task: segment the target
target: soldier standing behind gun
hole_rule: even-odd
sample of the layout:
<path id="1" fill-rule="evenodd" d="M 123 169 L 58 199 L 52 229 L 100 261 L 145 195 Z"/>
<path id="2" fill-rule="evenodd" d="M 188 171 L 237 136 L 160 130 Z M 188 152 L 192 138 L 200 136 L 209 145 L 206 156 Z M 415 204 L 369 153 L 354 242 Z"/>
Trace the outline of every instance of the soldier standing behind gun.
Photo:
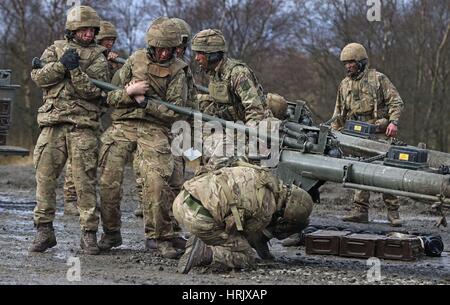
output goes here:
<path id="1" fill-rule="evenodd" d="M 120 79 L 124 88 L 108 93 L 108 104 L 115 108 L 112 114 L 113 124 L 102 136 L 102 146 L 99 159 L 101 171 L 100 182 L 101 216 L 104 233 L 99 244 L 100 249 L 107 250 L 122 244 L 120 203 L 122 195 L 123 172 L 127 160 L 132 153 L 139 167 L 139 174 L 143 179 L 143 192 L 142 197 L 146 242 L 144 246 L 148 249 L 157 249 L 162 256 L 168 258 L 176 258 L 180 254 L 176 249 L 184 249 L 185 241 L 174 232 L 174 224 L 170 216 L 172 194 L 168 182 L 173 170 L 173 159 L 170 148 L 169 133 L 171 124 L 178 119 L 179 115 L 162 106 L 157 106 L 147 101 L 145 97 L 158 98 L 183 107 L 187 99 L 187 88 L 185 72 L 186 63 L 176 58 L 175 49 L 181 42 L 181 37 L 174 23 L 166 18 L 159 18 L 149 27 L 146 37 L 148 48 L 139 50 L 130 56 L 120 71 Z"/>
<path id="2" fill-rule="evenodd" d="M 338 118 L 332 125 L 333 130 L 342 130 L 346 120 L 352 120 L 368 122 L 378 126 L 378 132 L 377 137 L 380 139 L 386 139 L 390 137 L 396 137 L 398 123 L 403 107 L 403 102 L 397 90 L 388 78 L 383 74 L 373 69 L 369 69 L 368 56 L 366 50 L 361 44 L 355 43 L 351 43 L 344 48 L 341 53 L 340 59 L 344 64 L 347 71 L 347 76 L 341 83 L 337 95 L 336 103 L 333 117 Z M 369 209 L 370 192 L 366 191 L 356 190 L 354 198 L 355 205 L 351 215 L 343 218 L 344 221 L 368 223 L 369 219 L 368 213 Z M 391 226 L 401 226 L 401 222 L 398 211 L 399 207 L 398 197 L 387 194 L 383 194 L 383 199 L 388 210 L 387 216 Z"/>
<path id="3" fill-rule="evenodd" d="M 98 133 L 102 91 L 90 82 L 89 77 L 108 81 L 107 61 L 103 53 L 106 49 L 95 44 L 95 36 L 99 31 L 100 19 L 95 10 L 88 6 L 77 6 L 68 11 L 66 26 L 66 41 L 57 41 L 45 50 L 41 58 L 46 66 L 32 71 L 31 75 L 34 82 L 43 89 L 44 105 L 39 109 L 37 118 L 41 131 L 34 152 L 37 188 L 36 193 L 37 204 L 34 210 L 34 222 L 37 227 L 37 234 L 29 252 L 43 252 L 57 244 L 52 223 L 55 217 L 57 180 L 68 158 L 70 160 L 80 214 L 81 237 L 80 246 L 89 254 L 99 254 L 97 243 L 98 215 L 96 205 L 96 174 L 98 151 Z"/>
<path id="4" fill-rule="evenodd" d="M 100 30 L 96 37 L 97 43 L 101 46 L 106 48 L 104 54 L 108 61 L 109 80 L 111 80 L 116 71 L 121 67 L 113 60 L 118 57 L 118 54 L 112 51 L 114 45 L 117 38 L 117 31 L 114 25 L 107 21 L 100 21 Z M 71 163 L 69 158 L 66 165 L 66 171 L 64 185 L 64 215 L 69 215 L 78 216 L 79 212 L 77 208 L 77 195 L 75 189 L 75 185 L 72 176 Z"/>
<path id="5" fill-rule="evenodd" d="M 225 39 L 221 31 L 214 29 L 206 29 L 196 34 L 193 39 L 192 44 L 192 50 L 195 51 L 195 60 L 199 65 L 209 76 L 209 95 L 199 95 L 199 107 L 201 111 L 207 114 L 216 116 L 219 118 L 231 121 L 241 121 L 250 126 L 256 126 L 259 122 L 268 117 L 272 117 L 271 111 L 265 109 L 265 100 L 261 86 L 252 70 L 244 63 L 226 56 L 227 46 Z M 228 159 L 225 155 L 224 149 L 228 142 L 235 140 L 226 138 L 225 135 L 217 137 L 215 133 L 205 139 L 204 143 L 205 161 L 213 165 Z"/>
<path id="6" fill-rule="evenodd" d="M 196 103 L 196 97 L 197 91 L 194 85 L 194 80 L 192 72 L 189 66 L 189 61 L 185 57 L 186 51 L 190 43 L 192 36 L 191 27 L 187 22 L 179 18 L 171 18 L 170 20 L 175 23 L 181 36 L 182 42 L 176 49 L 176 54 L 177 58 L 184 61 L 187 65 L 184 70 L 186 75 L 188 91 L 187 102 L 186 106 L 188 107 L 197 108 Z M 181 156 L 174 156 L 174 170 L 169 180 L 169 183 L 175 196 L 179 193 L 184 182 L 184 163 Z M 143 179 L 139 177 L 139 171 L 137 162 L 133 162 L 134 171 L 137 177 L 136 183 L 139 196 L 138 207 L 133 213 L 138 217 L 143 217 L 142 206 L 142 185 Z"/>

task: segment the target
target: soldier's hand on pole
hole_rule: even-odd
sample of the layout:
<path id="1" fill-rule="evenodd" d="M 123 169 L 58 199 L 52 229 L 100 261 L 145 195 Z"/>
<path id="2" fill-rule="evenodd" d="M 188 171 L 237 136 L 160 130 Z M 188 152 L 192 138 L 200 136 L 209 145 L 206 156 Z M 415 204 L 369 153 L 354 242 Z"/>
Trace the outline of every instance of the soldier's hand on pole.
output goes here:
<path id="1" fill-rule="evenodd" d="M 149 86 L 148 82 L 144 81 L 134 81 L 136 82 L 131 82 L 125 87 L 127 94 L 131 97 L 139 96 L 144 95 L 149 90 Z"/>
<path id="2" fill-rule="evenodd" d="M 108 53 L 107 60 L 110 61 L 115 61 L 116 58 L 118 58 L 118 53 L 114 52 L 113 53 L 112 51 Z"/>
<path id="3" fill-rule="evenodd" d="M 75 49 L 69 49 L 65 51 L 60 60 L 61 63 L 69 70 L 73 70 L 79 67 L 79 63 L 80 57 L 78 53 L 77 53 Z"/>
<path id="4" fill-rule="evenodd" d="M 398 128 L 396 124 L 394 123 L 390 123 L 387 128 L 386 133 L 387 136 L 394 138 L 396 137 L 398 132 Z"/>
<path id="5" fill-rule="evenodd" d="M 32 60 L 32 69 L 39 69 L 43 67 L 43 64 L 40 58 L 36 57 L 35 56 Z"/>

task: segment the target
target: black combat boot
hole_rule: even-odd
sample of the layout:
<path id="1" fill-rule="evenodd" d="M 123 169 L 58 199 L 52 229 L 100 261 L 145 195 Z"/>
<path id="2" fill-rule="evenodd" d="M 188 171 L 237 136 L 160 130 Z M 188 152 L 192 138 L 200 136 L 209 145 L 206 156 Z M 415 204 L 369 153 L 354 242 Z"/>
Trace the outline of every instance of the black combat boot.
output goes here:
<path id="1" fill-rule="evenodd" d="M 98 243 L 98 248 L 101 250 L 105 251 L 109 250 L 114 247 L 118 247 L 123 244 L 122 243 L 122 238 L 120 230 L 119 231 L 109 232 L 103 233 L 101 239 Z"/>
<path id="2" fill-rule="evenodd" d="M 85 252 L 86 253 L 92 255 L 97 255 L 101 252 L 97 244 L 97 239 L 96 232 L 94 231 L 82 231 L 81 233 L 80 246 Z"/>
<path id="3" fill-rule="evenodd" d="M 37 224 L 37 233 L 31 247 L 30 246 L 29 252 L 43 252 L 47 249 L 56 246 L 57 243 L 52 223 L 45 223 L 41 224 Z"/>

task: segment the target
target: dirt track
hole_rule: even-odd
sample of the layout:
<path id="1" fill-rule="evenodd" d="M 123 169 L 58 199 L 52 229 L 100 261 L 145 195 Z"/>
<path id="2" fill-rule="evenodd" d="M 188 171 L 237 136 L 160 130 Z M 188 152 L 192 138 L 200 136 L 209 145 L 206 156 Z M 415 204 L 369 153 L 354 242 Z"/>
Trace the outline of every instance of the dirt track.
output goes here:
<path id="1" fill-rule="evenodd" d="M 79 226 L 77 217 L 63 217 L 62 212 L 62 178 L 58 192 L 58 209 L 56 219 L 54 223 L 58 245 L 46 253 L 29 255 L 27 251 L 35 232 L 32 223 L 32 210 L 35 204 L 35 193 L 34 170 L 32 166 L 4 165 L 0 167 L 0 284 L 197 284 L 364 284 L 368 283 L 366 260 L 324 256 L 306 256 L 303 248 L 283 248 L 279 241 L 272 240 L 272 249 L 277 259 L 274 263 L 260 263 L 258 270 L 244 270 L 218 274 L 206 269 L 194 269 L 188 276 L 176 273 L 176 261 L 157 257 L 144 251 L 144 244 L 142 220 L 133 215 L 135 204 L 133 174 L 127 170 L 122 208 L 123 231 L 124 243 L 120 248 L 98 256 L 90 256 L 79 253 Z M 416 262 L 382 261 L 381 270 L 382 279 L 381 284 L 450 284 L 450 257 L 448 251 L 440 258 L 425 257 Z M 351 191 L 344 190 L 338 185 L 330 184 L 322 188 L 322 203 L 316 206 L 311 219 L 311 224 L 345 227 L 349 225 L 340 221 L 340 217 L 348 212 Z M 437 232 L 443 237 L 446 250 L 450 249 L 450 235 L 448 229 L 438 229 L 433 226 L 436 217 L 431 215 L 426 205 L 402 199 L 401 214 L 406 225 L 401 229 L 414 232 Z M 355 229 L 368 229 L 380 231 L 392 231 L 385 221 L 385 213 L 380 196 L 373 196 L 372 203 L 371 217 L 374 221 L 369 225 L 350 226 Z M 81 282 L 69 282 L 66 276 L 71 265 L 67 263 L 70 257 L 80 258 L 81 268 Z"/>

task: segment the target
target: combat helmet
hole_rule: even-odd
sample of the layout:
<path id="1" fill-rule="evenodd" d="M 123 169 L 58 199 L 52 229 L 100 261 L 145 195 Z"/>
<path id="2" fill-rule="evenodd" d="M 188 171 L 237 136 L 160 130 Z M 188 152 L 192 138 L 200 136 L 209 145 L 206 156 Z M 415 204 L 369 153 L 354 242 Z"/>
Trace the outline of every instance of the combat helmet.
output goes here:
<path id="1" fill-rule="evenodd" d="M 193 51 L 208 53 L 227 52 L 227 44 L 223 34 L 220 30 L 216 29 L 207 29 L 201 31 L 194 36 L 192 40 L 192 45 L 191 47 Z"/>
<path id="2" fill-rule="evenodd" d="M 152 23 L 148 29 L 146 35 L 146 40 L 149 47 L 168 48 L 174 48 L 178 46 L 182 43 L 181 35 L 175 22 L 166 17 L 161 17 L 152 22 Z"/>
<path id="3" fill-rule="evenodd" d="M 99 43 L 102 39 L 109 38 L 115 38 L 115 39 L 119 36 L 115 27 L 111 22 L 105 21 L 101 21 L 100 24 L 100 30 L 96 38 Z"/>
<path id="4" fill-rule="evenodd" d="M 180 44 L 184 47 L 186 47 L 190 41 L 192 37 L 192 31 L 190 26 L 185 20 L 178 18 L 171 18 L 170 20 L 174 22 L 177 26 L 182 39 L 182 44 Z"/>
<path id="5" fill-rule="evenodd" d="M 291 187 L 283 186 L 283 190 L 281 193 L 282 205 L 277 212 L 275 221 L 271 227 L 271 234 L 278 239 L 282 239 L 286 238 L 292 234 L 297 233 L 304 229 L 309 223 L 309 215 L 312 213 L 313 201 L 311 197 L 307 192 L 296 186 L 292 185 Z"/>
<path id="6" fill-rule="evenodd" d="M 367 52 L 363 45 L 362 45 L 358 43 L 351 43 L 347 45 L 343 48 L 343 49 L 340 56 L 340 61 L 343 62 L 350 61 L 354 61 L 359 62 L 368 58 Z"/>
<path id="7" fill-rule="evenodd" d="M 310 195 L 306 191 L 295 185 L 292 185 L 287 199 L 286 204 L 283 215 L 283 219 L 287 222 L 293 224 L 298 224 L 305 221 L 309 216 L 311 214 L 313 205 L 313 201 Z"/>
<path id="8" fill-rule="evenodd" d="M 75 31 L 81 28 L 88 27 L 95 28 L 98 32 L 100 29 L 100 22 L 101 20 L 96 11 L 92 7 L 88 6 L 80 5 L 82 6 L 76 6 L 70 9 L 67 14 L 66 27 L 65 25 L 66 30 L 71 31 Z"/>

